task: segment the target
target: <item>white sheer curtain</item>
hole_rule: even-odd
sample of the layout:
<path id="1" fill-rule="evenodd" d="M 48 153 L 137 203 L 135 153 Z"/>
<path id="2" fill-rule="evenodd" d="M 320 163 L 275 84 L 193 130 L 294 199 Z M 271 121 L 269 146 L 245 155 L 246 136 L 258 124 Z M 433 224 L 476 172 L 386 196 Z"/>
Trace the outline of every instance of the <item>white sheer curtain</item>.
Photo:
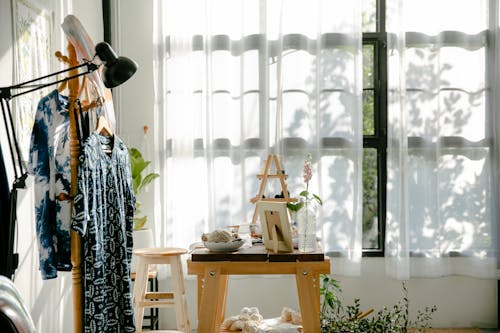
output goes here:
<path id="1" fill-rule="evenodd" d="M 343 269 L 345 274 L 358 274 L 361 255 L 361 214 L 362 118 L 361 95 L 362 89 L 361 26 L 360 1 L 326 0 L 164 0 L 155 2 L 155 96 L 157 124 L 161 124 L 156 134 L 162 174 L 161 199 L 157 202 L 156 211 L 161 217 L 156 227 L 160 244 L 186 246 L 198 239 L 203 231 L 251 222 L 254 206 L 249 200 L 257 194 L 260 183 L 256 177 L 269 153 L 277 153 L 288 176 L 287 185 L 291 195 L 296 196 L 306 186 L 302 182 L 302 164 L 307 153 L 312 153 L 314 173 L 310 190 L 325 199 L 318 232 L 328 253 L 340 254 L 348 264 Z M 273 196 L 280 191 L 279 184 L 269 184 L 266 196 Z"/>
<path id="2" fill-rule="evenodd" d="M 490 0 L 387 0 L 387 13 L 389 40 L 388 56 L 389 60 L 388 165 L 386 247 L 387 274 L 402 279 L 418 276 L 468 275 L 478 277 L 496 277 L 496 227 L 493 176 L 494 146 L 492 122 L 495 109 L 488 92 L 492 84 L 490 73 L 493 69 L 490 50 L 494 44 L 492 36 L 488 34 L 491 14 L 489 10 Z"/>

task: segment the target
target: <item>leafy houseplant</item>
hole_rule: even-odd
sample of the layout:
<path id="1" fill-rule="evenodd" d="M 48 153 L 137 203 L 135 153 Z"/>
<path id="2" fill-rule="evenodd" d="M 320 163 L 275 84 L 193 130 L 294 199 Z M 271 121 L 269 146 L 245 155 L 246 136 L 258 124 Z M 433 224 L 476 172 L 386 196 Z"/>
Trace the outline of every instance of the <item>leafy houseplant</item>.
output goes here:
<path id="1" fill-rule="evenodd" d="M 141 152 L 136 148 L 129 148 L 130 161 L 132 176 L 133 190 L 136 197 L 145 190 L 146 187 L 154 180 L 159 177 L 159 173 L 149 173 L 143 177 L 143 173 L 152 161 L 146 161 L 142 156 Z M 147 216 L 143 215 L 140 209 L 141 205 L 140 201 L 136 201 L 136 210 L 134 216 L 134 222 L 133 229 L 138 230 L 144 227 L 144 226 L 147 221 Z"/>
<path id="2" fill-rule="evenodd" d="M 360 311 L 360 299 L 355 299 L 354 304 L 344 307 L 341 300 L 338 295 L 341 291 L 338 281 L 335 280 L 326 275 L 322 275 L 320 293 L 322 301 L 321 310 L 321 333 L 406 333 L 408 332 L 423 333 L 429 328 L 433 313 L 436 311 L 436 306 L 426 307 L 422 310 L 418 310 L 415 322 L 409 319 L 409 307 L 408 290 L 404 281 L 402 285 L 403 299 L 391 307 L 386 307 L 372 315 L 373 309 L 364 313 Z"/>

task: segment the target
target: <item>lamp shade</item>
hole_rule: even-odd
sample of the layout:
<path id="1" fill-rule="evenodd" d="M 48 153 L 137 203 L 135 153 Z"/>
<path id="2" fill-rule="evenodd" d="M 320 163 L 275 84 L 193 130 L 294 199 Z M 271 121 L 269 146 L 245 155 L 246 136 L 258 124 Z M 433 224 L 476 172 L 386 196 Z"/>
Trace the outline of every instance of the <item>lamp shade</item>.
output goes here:
<path id="1" fill-rule="evenodd" d="M 104 42 L 101 42 L 96 45 L 95 49 L 96 53 L 104 63 L 104 67 L 102 73 L 103 84 L 108 88 L 113 88 L 123 83 L 133 76 L 137 70 L 138 66 L 136 62 L 126 57 L 120 56 L 117 55 L 108 43 Z"/>

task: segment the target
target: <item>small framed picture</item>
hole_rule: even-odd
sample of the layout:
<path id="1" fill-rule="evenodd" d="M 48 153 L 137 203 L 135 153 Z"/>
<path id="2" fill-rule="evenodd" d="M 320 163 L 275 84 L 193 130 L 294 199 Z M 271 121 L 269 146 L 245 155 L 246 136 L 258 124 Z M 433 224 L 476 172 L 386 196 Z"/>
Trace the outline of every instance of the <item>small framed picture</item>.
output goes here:
<path id="1" fill-rule="evenodd" d="M 257 201 L 257 208 L 259 215 L 262 229 L 263 241 L 266 248 L 276 253 L 279 252 L 292 252 L 293 250 L 288 212 L 286 202 L 266 201 Z"/>

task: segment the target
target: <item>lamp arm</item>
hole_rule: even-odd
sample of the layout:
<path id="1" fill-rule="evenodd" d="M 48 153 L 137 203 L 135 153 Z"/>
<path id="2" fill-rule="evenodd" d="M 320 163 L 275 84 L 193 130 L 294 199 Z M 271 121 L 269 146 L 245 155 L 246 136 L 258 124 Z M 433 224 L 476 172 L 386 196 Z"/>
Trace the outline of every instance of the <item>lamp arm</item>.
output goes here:
<path id="1" fill-rule="evenodd" d="M 35 91 L 49 86 L 73 79 L 78 77 L 84 75 L 91 73 L 95 71 L 99 68 L 100 64 L 96 64 L 88 60 L 87 62 L 71 67 L 43 76 L 24 82 L 14 85 L 8 87 L 4 87 L 0 88 L 0 98 L 7 100 L 21 95 Z M 83 68 L 81 67 L 86 67 L 85 71 L 73 76 L 67 77 L 53 82 L 42 84 L 30 85 L 31 83 L 56 76 L 70 71 L 76 69 Z M 29 88 L 32 87 L 34 88 L 17 93 L 12 94 L 12 90 L 23 89 Z"/>
<path id="2" fill-rule="evenodd" d="M 20 178 L 18 172 L 18 167 L 16 164 L 16 158 L 14 154 L 17 153 L 17 161 L 19 164 L 19 166 L 21 177 L 23 173 L 23 162 L 21 157 L 19 148 L 17 140 L 15 136 L 12 117 L 10 107 L 7 100 L 0 98 L 1 107 L 7 139 L 8 139 L 9 149 L 13 166 L 14 175 L 16 180 Z"/>
<path id="3" fill-rule="evenodd" d="M 76 78 L 93 72 L 97 70 L 101 64 L 96 64 L 91 61 L 86 61 L 84 63 L 59 71 L 21 83 L 7 87 L 0 87 L 0 94 L 1 108 L 10 148 L 11 157 L 13 162 L 14 175 L 16 179 L 15 183 L 19 182 L 18 186 L 24 186 L 25 173 L 18 143 L 14 131 L 14 126 L 10 106 L 8 102 L 12 98 L 32 92 L 46 87 Z M 31 85 L 32 83 L 59 75 L 82 67 L 86 67 L 86 70 L 75 75 L 51 82 L 47 83 Z M 31 88 L 17 93 L 12 94 L 12 90 L 26 89 Z M 16 167 L 16 159 L 14 155 L 15 153 L 17 156 L 17 162 L 20 166 Z M 18 174 L 18 167 L 21 172 Z"/>

